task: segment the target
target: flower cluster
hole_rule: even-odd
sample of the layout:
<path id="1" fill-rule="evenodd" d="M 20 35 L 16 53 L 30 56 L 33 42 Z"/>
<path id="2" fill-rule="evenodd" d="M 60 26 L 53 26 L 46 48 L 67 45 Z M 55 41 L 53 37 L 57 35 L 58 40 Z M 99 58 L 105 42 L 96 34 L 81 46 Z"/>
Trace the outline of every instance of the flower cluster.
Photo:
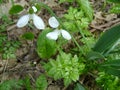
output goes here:
<path id="1" fill-rule="evenodd" d="M 55 29 L 54 31 L 47 34 L 46 36 L 50 39 L 57 40 L 59 35 L 62 34 L 63 38 L 67 39 L 68 40 L 72 39 L 71 38 L 71 36 L 66 30 L 62 29 L 58 29 L 59 23 L 55 17 L 51 17 L 50 19 L 49 17 L 49 24 L 52 28 L 56 28 Z"/>
<path id="2" fill-rule="evenodd" d="M 17 23 L 17 27 L 20 27 L 18 28 L 26 26 L 28 24 L 29 20 L 31 20 L 32 19 L 34 24 L 37 29 L 45 29 L 45 25 L 43 20 L 42 19 L 42 18 L 35 14 L 36 11 L 37 13 L 37 8 L 34 6 L 32 6 L 32 8 L 34 12 L 33 14 L 30 14 L 24 15 L 19 19 Z"/>
<path id="3" fill-rule="evenodd" d="M 30 20 L 33 20 L 33 23 L 37 29 L 45 29 L 45 25 L 43 20 L 42 19 L 42 18 L 35 14 L 37 12 L 37 8 L 34 6 L 32 6 L 32 8 L 34 12 L 35 13 L 24 15 L 19 19 L 17 23 L 17 27 L 21 28 L 22 27 L 26 26 Z M 67 40 L 70 40 L 71 39 L 71 35 L 69 34 L 70 33 L 63 29 L 58 29 L 59 25 L 60 25 L 56 18 L 53 16 L 49 18 L 48 22 L 50 26 L 51 27 L 55 30 L 53 32 L 49 32 L 46 36 L 48 38 L 53 40 L 57 40 L 60 35 L 62 35 L 63 38 Z"/>

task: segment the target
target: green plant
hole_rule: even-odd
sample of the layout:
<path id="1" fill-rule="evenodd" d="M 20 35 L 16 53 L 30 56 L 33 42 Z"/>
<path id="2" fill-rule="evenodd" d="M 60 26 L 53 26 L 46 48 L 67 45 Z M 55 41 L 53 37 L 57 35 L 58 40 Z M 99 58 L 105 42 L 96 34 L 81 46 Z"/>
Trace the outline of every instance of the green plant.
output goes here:
<path id="1" fill-rule="evenodd" d="M 1 19 L 2 21 L 2 25 L 0 27 L 0 53 L 2 54 L 2 58 L 5 59 L 7 59 L 16 58 L 15 53 L 16 49 L 20 46 L 20 42 L 18 41 L 12 40 L 8 40 L 6 30 L 6 26 L 11 25 L 13 23 L 9 18 L 8 16 L 4 15 L 3 15 Z"/>
<path id="2" fill-rule="evenodd" d="M 34 34 L 31 32 L 28 32 L 24 33 L 21 37 L 24 39 L 29 40 L 33 40 L 34 38 Z"/>
<path id="3" fill-rule="evenodd" d="M 20 5 L 14 5 L 10 8 L 9 13 L 10 14 L 16 14 L 22 11 L 23 9 L 24 8 Z"/>
<path id="4" fill-rule="evenodd" d="M 38 55 L 42 58 L 49 58 L 56 53 L 57 48 L 56 43 L 54 40 L 51 40 L 46 37 L 46 34 L 51 31 L 51 29 L 47 29 L 45 30 L 41 33 L 40 34 L 38 37 L 37 44 L 37 51 Z"/>
<path id="5" fill-rule="evenodd" d="M 120 1 L 118 0 L 105 0 L 113 6 L 110 8 L 110 12 L 113 13 L 119 14 L 120 12 Z"/>
<path id="6" fill-rule="evenodd" d="M 36 90 L 46 90 L 47 86 L 48 85 L 47 80 L 44 74 L 43 74 L 39 76 L 36 81 Z"/>
<path id="7" fill-rule="evenodd" d="M 48 63 L 44 65 L 44 67 L 48 75 L 48 76 L 52 77 L 56 80 L 58 79 L 62 79 L 63 77 L 64 81 L 64 85 L 67 86 L 73 81 L 75 82 L 79 79 L 80 73 L 81 75 L 83 71 L 85 67 L 85 65 L 79 61 L 81 60 L 75 55 L 73 58 L 71 54 L 66 54 L 62 52 L 59 56 L 58 54 L 56 61 L 52 59 L 50 59 Z"/>
<path id="8" fill-rule="evenodd" d="M 15 89 L 16 90 L 20 90 L 22 88 L 23 84 L 22 80 L 17 80 L 11 79 L 13 80 L 8 80 L 1 83 L 0 86 L 0 90 L 11 90 Z"/>
<path id="9" fill-rule="evenodd" d="M 94 51 L 90 52 L 92 54 L 90 55 L 89 53 L 88 57 L 89 56 L 88 60 L 93 63 L 94 61 L 94 65 L 92 69 L 94 69 L 94 68 L 100 72 L 101 72 L 103 73 L 98 73 L 99 77 L 98 76 L 97 81 L 101 86 L 102 88 L 106 90 L 107 89 L 112 90 L 116 89 L 120 89 L 119 84 L 120 78 L 119 80 L 120 74 L 120 59 L 119 54 L 120 56 L 119 51 L 119 44 L 120 34 L 119 36 L 120 29 L 119 31 L 120 25 L 116 25 L 118 26 L 115 26 L 111 28 L 107 31 L 104 33 L 103 34 L 96 43 L 92 50 Z M 107 82 L 104 82 L 105 81 Z"/>
<path id="10" fill-rule="evenodd" d="M 97 84 L 102 87 L 103 90 L 119 90 L 120 88 L 120 82 L 119 84 L 120 80 L 118 77 L 107 74 L 103 72 L 99 72 L 98 75 L 98 77 L 96 79 Z"/>
<path id="11" fill-rule="evenodd" d="M 2 49 L 2 55 L 3 59 L 9 59 L 16 58 L 16 57 L 15 53 L 17 49 L 20 45 L 20 42 L 16 41 L 6 41 L 8 42 L 4 43 L 4 47 Z"/>

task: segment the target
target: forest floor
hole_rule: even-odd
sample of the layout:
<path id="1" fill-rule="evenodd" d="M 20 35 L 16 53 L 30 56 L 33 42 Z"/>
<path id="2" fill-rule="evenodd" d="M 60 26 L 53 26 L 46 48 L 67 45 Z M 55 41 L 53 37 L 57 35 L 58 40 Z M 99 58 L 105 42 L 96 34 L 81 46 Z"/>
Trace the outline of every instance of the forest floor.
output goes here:
<path id="1" fill-rule="evenodd" d="M 41 65 L 40 63 L 42 59 L 40 59 L 36 52 L 36 41 L 38 36 L 41 31 L 34 29 L 34 30 L 29 27 L 19 28 L 16 27 L 16 23 L 18 19 L 18 18 L 11 16 L 10 17 L 14 22 L 12 25 L 8 26 L 7 27 L 7 32 L 6 30 L 7 36 L 7 38 L 10 40 L 18 40 L 22 43 L 19 48 L 16 52 L 16 59 L 4 60 L 0 56 L 0 82 L 2 82 L 6 80 L 15 79 L 20 79 L 26 76 L 29 76 L 31 79 L 33 86 L 36 79 L 36 77 L 37 77 L 44 72 L 44 70 Z M 104 2 L 104 0 L 90 0 L 92 6 L 94 10 L 94 19 L 89 26 L 89 30 L 94 34 L 94 33 L 98 33 L 103 32 L 109 28 L 115 25 L 120 23 L 120 16 L 118 15 L 109 13 L 110 5 L 105 6 L 105 7 L 103 6 Z M 67 3 L 62 4 L 58 4 L 58 1 L 56 0 L 39 0 L 44 3 L 51 7 L 56 14 L 57 16 L 62 17 L 63 14 L 66 13 L 66 12 L 68 8 L 71 4 Z M 61 80 L 55 81 L 53 79 L 49 78 L 48 81 L 49 84 L 47 90 L 73 90 L 69 88 L 73 87 L 72 86 L 68 88 L 67 89 L 63 87 L 63 83 Z M 20 38 L 21 35 L 28 31 L 33 32 L 35 36 L 35 39 L 31 41 L 29 40 L 27 40 L 27 41 Z M 9 2 L 3 3 L 5 4 L 0 5 L 1 10 L 0 13 L 0 17 L 3 13 L 4 14 L 8 15 L 8 11 L 11 6 L 11 3 Z M 89 90 L 95 90 L 95 88 L 97 88 L 92 80 L 93 78 L 89 77 L 91 76 L 86 76 L 85 86 L 86 84 L 89 88 Z M 44 12 L 40 13 L 37 14 L 42 17 L 47 24 L 47 21 L 50 16 L 48 12 L 44 10 Z M 29 7 L 29 0 L 15 0 L 15 3 L 21 4 L 23 6 Z M 26 14 L 26 12 L 21 12 L 23 13 L 19 13 L 22 15 Z M 0 22 L 1 26 L 3 22 L 1 20 Z M 76 4 L 74 3 L 71 5 L 75 6 Z"/>

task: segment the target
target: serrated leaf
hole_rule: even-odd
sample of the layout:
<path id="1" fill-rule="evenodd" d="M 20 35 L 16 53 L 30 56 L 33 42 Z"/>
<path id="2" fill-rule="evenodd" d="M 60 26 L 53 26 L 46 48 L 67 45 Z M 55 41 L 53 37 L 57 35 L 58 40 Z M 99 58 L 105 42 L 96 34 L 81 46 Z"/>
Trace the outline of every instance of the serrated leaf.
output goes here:
<path id="1" fill-rule="evenodd" d="M 65 78 L 64 81 L 64 85 L 67 86 L 72 82 L 72 80 L 68 78 Z"/>
<path id="2" fill-rule="evenodd" d="M 119 14 L 120 12 L 120 4 L 119 4 L 112 6 L 112 7 L 110 11 L 111 13 L 115 13 Z"/>
<path id="3" fill-rule="evenodd" d="M 16 14 L 22 11 L 23 9 L 24 8 L 20 5 L 14 5 L 10 8 L 9 13 L 10 14 Z"/>
<path id="4" fill-rule="evenodd" d="M 26 89 L 27 90 L 32 90 L 32 87 L 30 82 L 30 78 L 28 77 L 26 77 L 23 81 L 24 85 Z"/>
<path id="5" fill-rule="evenodd" d="M 0 84 L 0 90 L 14 90 L 12 89 L 16 90 L 20 90 L 18 89 L 22 88 L 23 83 L 22 80 L 16 80 L 12 79 L 14 80 L 10 80 L 4 81 L 4 82 Z"/>
<path id="6" fill-rule="evenodd" d="M 34 34 L 31 32 L 27 32 L 23 34 L 22 37 L 24 39 L 29 40 L 33 40 L 34 38 Z"/>
<path id="7" fill-rule="evenodd" d="M 120 25 L 116 25 L 118 26 L 113 27 L 105 32 L 99 39 L 95 45 L 93 49 L 93 51 L 99 52 L 100 53 L 104 53 L 104 55 L 106 51 L 107 53 L 109 50 L 109 53 L 112 48 L 117 42 L 120 38 L 120 33 L 119 35 L 120 31 Z"/>
<path id="8" fill-rule="evenodd" d="M 52 30 L 47 29 L 43 31 L 41 31 L 43 32 L 39 34 L 37 42 L 37 51 L 38 55 L 42 58 L 49 58 L 56 53 L 57 48 L 56 47 L 56 42 L 53 40 L 48 39 L 46 36 L 47 33 L 51 31 Z"/>
<path id="9" fill-rule="evenodd" d="M 87 17 L 88 16 L 90 20 L 90 22 L 93 18 L 93 9 L 92 9 L 88 0 L 78 0 L 76 1 L 80 4 L 81 10 L 82 8 L 85 13 Z"/>
<path id="10" fill-rule="evenodd" d="M 35 90 L 46 90 L 47 86 L 48 85 L 47 80 L 45 76 L 45 74 L 44 76 L 43 74 L 39 76 L 36 81 L 36 87 L 37 89 Z"/>

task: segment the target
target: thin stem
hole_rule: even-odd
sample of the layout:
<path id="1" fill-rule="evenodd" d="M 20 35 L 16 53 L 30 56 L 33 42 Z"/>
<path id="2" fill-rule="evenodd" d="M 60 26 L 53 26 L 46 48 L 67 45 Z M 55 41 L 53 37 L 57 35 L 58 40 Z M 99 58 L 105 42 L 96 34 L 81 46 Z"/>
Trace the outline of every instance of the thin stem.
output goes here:
<path id="1" fill-rule="evenodd" d="M 73 40 L 79 49 L 84 56 L 84 53 L 82 49 L 74 37 L 73 38 L 72 36 Z"/>
<path id="2" fill-rule="evenodd" d="M 78 20 L 74 19 L 76 20 L 75 23 L 75 24 L 79 30 L 80 33 L 83 38 L 86 39 L 86 38 L 80 27 L 80 25 L 79 27 L 77 22 L 76 21 Z M 87 47 L 89 47 L 89 45 L 90 44 L 86 43 Z"/>
<path id="3" fill-rule="evenodd" d="M 46 8 L 44 9 L 48 10 L 48 12 L 52 15 L 50 16 L 54 16 L 59 22 L 62 27 L 65 28 L 61 21 L 56 15 L 50 7 L 45 4 L 41 2 L 37 2 L 40 6 Z"/>
<path id="4" fill-rule="evenodd" d="M 65 29 L 65 28 L 61 21 L 56 15 L 50 7 L 45 4 L 41 2 L 36 2 L 42 7 L 44 7 L 47 11 L 48 9 L 48 12 L 58 20 L 61 26 Z M 72 37 L 73 39 L 73 40 L 79 49 L 80 49 L 82 53 L 83 55 L 83 50 L 82 49 L 78 43 L 75 39 L 76 38 Z M 82 36 L 85 38 L 83 34 L 82 33 L 81 31 Z M 60 47 L 59 46 L 59 48 L 60 48 Z"/>

